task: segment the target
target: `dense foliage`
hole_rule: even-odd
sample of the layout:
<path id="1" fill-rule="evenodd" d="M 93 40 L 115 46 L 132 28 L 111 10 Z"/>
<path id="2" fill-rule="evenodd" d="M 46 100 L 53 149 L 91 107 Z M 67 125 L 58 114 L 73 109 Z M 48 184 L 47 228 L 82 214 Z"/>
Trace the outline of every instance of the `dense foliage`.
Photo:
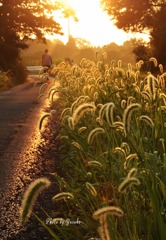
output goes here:
<path id="1" fill-rule="evenodd" d="M 103 51 L 107 53 L 107 57 L 106 62 L 110 62 L 113 59 L 117 61 L 120 59 L 125 63 L 127 64 L 128 62 L 135 63 L 135 57 L 133 53 L 132 54 L 133 49 L 133 45 L 131 41 L 127 41 L 121 46 L 120 46 L 115 43 L 111 43 L 102 47 L 92 47 L 89 42 L 83 39 L 74 38 L 70 36 L 69 42 L 66 44 L 58 40 L 53 42 L 47 40 L 47 45 L 37 42 L 39 41 L 28 42 L 29 44 L 29 48 L 21 53 L 22 60 L 23 60 L 26 65 L 40 65 L 41 63 L 41 54 L 46 47 L 48 48 L 53 60 L 53 65 L 55 65 L 63 60 L 68 57 L 69 58 L 74 60 L 74 62 L 79 62 L 83 58 L 87 58 L 87 59 L 95 61 L 97 51 Z"/>
<path id="2" fill-rule="evenodd" d="M 56 173 L 52 174 L 59 185 L 59 192 L 51 199 L 57 205 L 45 221 L 39 220 L 47 229 L 56 240 L 98 239 L 105 240 L 134 240 L 138 239 L 147 240 L 165 240 L 166 214 L 166 179 L 165 175 L 166 165 L 166 99 L 165 88 L 166 74 L 161 64 L 153 57 L 148 60 L 158 69 L 158 75 L 154 76 L 151 72 L 142 71 L 143 60 L 133 65 L 122 66 L 122 60 L 105 63 L 107 55 L 104 53 L 96 52 L 96 62 L 84 58 L 77 64 L 71 66 L 66 62 L 62 62 L 52 70 L 56 82 L 52 84 L 44 83 L 40 90 L 40 97 L 48 96 L 51 102 L 58 97 L 55 94 L 59 94 L 59 104 L 56 108 L 60 115 L 60 135 L 55 137 L 60 140 L 59 156 L 61 157 L 60 166 L 63 171 L 63 177 Z M 22 205 L 22 210 L 31 209 L 31 200 Z M 41 117 L 40 129 L 44 119 L 52 115 L 54 110 Z M 31 196 L 32 190 L 26 193 Z"/>
<path id="3" fill-rule="evenodd" d="M 0 69 L 5 71 L 10 69 L 13 76 L 20 74 L 20 78 L 19 83 L 25 79 L 24 73 L 23 76 L 19 71 L 23 72 L 24 68 L 20 60 L 20 49 L 24 49 L 27 48 L 26 40 L 35 36 L 39 39 L 44 39 L 44 35 L 46 32 L 51 34 L 56 33 L 61 33 L 61 29 L 59 24 L 53 20 L 53 17 L 50 17 L 53 10 L 61 8 L 59 4 L 53 6 L 49 0 L 7 0 L 0 0 L 0 21 L 1 25 L 0 30 Z"/>
<path id="4" fill-rule="evenodd" d="M 158 60 L 158 61 L 164 65 L 166 65 L 166 52 L 162 50 L 166 48 L 166 24 L 165 26 L 166 18 L 166 3 L 162 0 L 141 0 L 137 1 L 129 0 L 101 0 L 101 3 L 104 9 L 114 20 L 118 28 L 122 28 L 126 31 L 141 32 L 145 31 L 149 31 L 151 37 L 150 42 L 151 47 L 153 56 L 155 56 Z"/>

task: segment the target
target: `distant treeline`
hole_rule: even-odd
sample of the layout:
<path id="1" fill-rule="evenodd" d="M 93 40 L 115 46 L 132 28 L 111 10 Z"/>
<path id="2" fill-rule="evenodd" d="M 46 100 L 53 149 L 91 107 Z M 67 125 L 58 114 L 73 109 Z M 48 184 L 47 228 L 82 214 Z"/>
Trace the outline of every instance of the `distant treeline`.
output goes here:
<path id="1" fill-rule="evenodd" d="M 120 58 L 124 63 L 135 63 L 135 56 L 133 53 L 133 46 L 132 41 L 127 41 L 121 46 L 120 46 L 115 43 L 111 43 L 108 45 L 103 46 L 105 47 L 92 47 L 89 42 L 83 39 L 76 38 L 70 37 L 70 38 L 67 44 L 62 44 L 64 43 L 58 40 L 57 40 L 53 42 L 48 40 L 46 44 L 39 42 L 35 40 L 28 43 L 30 47 L 26 50 L 22 51 L 21 56 L 24 64 L 27 65 L 41 65 L 41 59 L 45 49 L 47 48 L 52 56 L 53 62 L 53 64 L 56 64 L 66 58 L 69 58 L 75 61 L 75 62 L 79 62 L 82 58 L 87 58 L 91 60 L 96 61 L 96 53 L 99 53 L 98 56 L 102 56 L 102 53 L 106 53 L 107 57 L 105 61 L 109 62 L 113 60 L 117 60 L 117 62 Z"/>

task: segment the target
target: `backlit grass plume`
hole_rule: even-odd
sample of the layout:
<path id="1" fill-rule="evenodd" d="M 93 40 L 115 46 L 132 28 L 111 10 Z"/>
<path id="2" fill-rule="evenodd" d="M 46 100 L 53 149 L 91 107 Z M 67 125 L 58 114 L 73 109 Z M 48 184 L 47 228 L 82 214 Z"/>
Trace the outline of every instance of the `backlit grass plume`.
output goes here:
<path id="1" fill-rule="evenodd" d="M 60 117 L 62 118 L 67 114 L 69 114 L 71 109 L 69 107 L 64 109 L 63 110 L 61 113 Z"/>
<path id="2" fill-rule="evenodd" d="M 100 219 L 100 226 L 98 228 L 98 232 L 101 240 L 111 240 L 110 234 L 109 232 L 107 220 L 106 216 L 102 216 L 104 217 Z"/>
<path id="3" fill-rule="evenodd" d="M 153 75 L 149 74 L 147 78 L 147 82 L 148 90 L 154 100 L 155 97 L 156 91 L 156 86 L 158 85 L 158 81 L 157 80 Z"/>
<path id="4" fill-rule="evenodd" d="M 108 103 L 107 103 L 102 106 L 99 112 L 99 118 L 102 119 L 103 119 L 105 115 L 106 119 L 106 122 L 107 120 L 108 124 L 113 125 L 114 120 L 113 119 L 113 111 L 115 107 L 115 104 L 112 102 Z"/>
<path id="5" fill-rule="evenodd" d="M 158 65 L 158 62 L 156 58 L 152 57 L 148 60 L 151 62 L 153 62 L 155 67 L 159 66 Z"/>
<path id="6" fill-rule="evenodd" d="M 138 160 L 138 155 L 135 153 L 131 154 L 129 154 L 126 158 L 124 165 L 124 166 L 125 171 L 133 160 Z"/>
<path id="7" fill-rule="evenodd" d="M 57 194 L 51 199 L 56 202 L 62 200 L 73 200 L 74 199 L 74 195 L 68 192 L 62 192 Z"/>
<path id="8" fill-rule="evenodd" d="M 113 111 L 115 107 L 115 105 L 112 101 L 111 103 L 108 103 L 106 109 L 106 118 L 107 122 L 111 125 L 113 125 L 114 120 L 113 117 Z"/>
<path id="9" fill-rule="evenodd" d="M 122 60 L 118 60 L 118 68 L 121 68 L 122 66 Z"/>
<path id="10" fill-rule="evenodd" d="M 114 126 L 115 130 L 122 133 L 122 135 L 126 137 L 126 132 L 124 123 L 119 121 L 117 121 L 113 123 L 113 128 Z"/>
<path id="11" fill-rule="evenodd" d="M 78 134 L 80 134 L 88 129 L 86 128 L 88 127 L 82 127 L 78 129 Z"/>
<path id="12" fill-rule="evenodd" d="M 130 131 L 130 127 L 131 117 L 133 113 L 133 112 L 141 108 L 141 105 L 137 103 L 134 103 L 130 105 L 125 109 L 123 116 L 123 124 L 124 122 L 126 132 L 129 132 Z"/>
<path id="13" fill-rule="evenodd" d="M 47 73 L 45 73 L 41 75 L 40 78 L 41 82 L 46 82 L 48 80 L 49 76 L 49 74 Z"/>
<path id="14" fill-rule="evenodd" d="M 68 117 L 68 125 L 71 130 L 74 130 L 74 122 L 72 117 Z"/>
<path id="15" fill-rule="evenodd" d="M 159 64 L 159 68 L 161 73 L 162 74 L 164 70 L 163 67 L 163 65 L 161 64 Z"/>
<path id="16" fill-rule="evenodd" d="M 166 105 L 166 94 L 162 93 L 160 93 L 160 98 L 163 99 L 164 105 Z"/>
<path id="17" fill-rule="evenodd" d="M 127 176 L 128 178 L 135 177 L 137 173 L 137 169 L 136 168 L 132 168 L 129 172 Z"/>
<path id="18" fill-rule="evenodd" d="M 92 143 L 94 139 L 97 135 L 105 132 L 105 130 L 103 128 L 99 127 L 96 128 L 92 130 L 91 131 L 88 136 L 88 140 L 87 138 L 88 144 L 92 144 Z"/>
<path id="19" fill-rule="evenodd" d="M 152 119 L 148 116 L 144 115 L 141 115 L 139 118 L 139 120 L 146 122 L 152 129 L 154 127 L 154 123 Z"/>
<path id="20" fill-rule="evenodd" d="M 127 177 L 119 186 L 118 190 L 120 191 L 118 192 L 126 192 L 127 189 L 132 186 L 136 186 L 140 185 L 140 183 L 139 179 L 138 179 L 135 177 Z"/>
<path id="21" fill-rule="evenodd" d="M 127 104 L 125 99 L 122 99 L 121 103 L 121 107 L 123 110 L 126 106 L 126 104 Z"/>
<path id="22" fill-rule="evenodd" d="M 45 72 L 46 71 L 48 70 L 48 67 L 42 67 L 42 68 L 39 72 L 39 77 L 41 77 Z"/>
<path id="23" fill-rule="evenodd" d="M 73 113 L 73 117 L 72 115 L 74 125 L 76 125 L 86 112 L 93 111 L 96 109 L 95 105 L 92 103 L 84 103 L 82 104 L 76 108 L 74 112 Z"/>
<path id="24" fill-rule="evenodd" d="M 48 87 L 48 83 L 44 83 L 44 85 L 43 83 L 39 90 L 39 95 L 42 94 L 46 87 L 47 88 Z"/>
<path id="25" fill-rule="evenodd" d="M 102 167 L 102 164 L 100 162 L 93 160 L 89 161 L 87 164 L 87 166 L 98 167 L 100 167 L 98 168 Z"/>
<path id="26" fill-rule="evenodd" d="M 85 103 L 85 101 L 89 100 L 89 96 L 81 95 L 83 96 L 81 96 L 74 101 L 71 106 L 71 114 L 73 114 L 73 113 L 78 106 L 84 103 Z"/>
<path id="27" fill-rule="evenodd" d="M 105 214 L 105 216 L 108 215 L 112 215 L 120 217 L 123 216 L 124 213 L 122 209 L 118 207 L 112 206 L 107 206 L 102 208 L 101 208 L 97 210 L 93 213 L 93 218 L 96 219 L 100 220 Z"/>
<path id="28" fill-rule="evenodd" d="M 135 99 L 134 97 L 130 96 L 127 98 L 127 106 L 131 105 Z"/>
<path id="29" fill-rule="evenodd" d="M 127 155 L 130 154 L 130 147 L 128 143 L 127 142 L 123 142 L 121 145 L 121 149 L 122 147 L 125 151 Z"/>
<path id="30" fill-rule="evenodd" d="M 24 195 L 21 206 L 20 217 L 20 221 L 23 226 L 27 221 L 32 212 L 32 210 L 37 198 L 41 191 L 45 190 L 44 189 L 49 187 L 51 183 L 47 178 L 40 178 L 34 181 L 34 182 L 30 184 Z"/>
<path id="31" fill-rule="evenodd" d="M 40 119 L 39 126 L 39 130 L 41 130 L 44 119 L 50 117 L 51 115 L 52 114 L 48 113 L 46 114 Z"/>
<path id="32" fill-rule="evenodd" d="M 108 104 L 105 104 L 101 106 L 99 113 L 99 118 L 102 119 L 104 118 L 105 112 L 107 105 Z"/>
<path id="33" fill-rule="evenodd" d="M 116 147 L 114 150 L 115 153 L 118 153 L 126 158 L 126 153 L 124 149 L 119 147 Z"/>
<path id="34" fill-rule="evenodd" d="M 83 148 L 82 147 L 78 142 L 74 141 L 72 143 L 73 146 L 82 151 L 83 151 Z"/>
<path id="35" fill-rule="evenodd" d="M 87 182 L 86 183 L 86 187 L 91 194 L 91 195 L 96 196 L 97 196 L 97 192 L 95 188 L 91 183 Z"/>
<path id="36" fill-rule="evenodd" d="M 146 91 L 142 91 L 141 93 L 142 97 L 150 101 L 152 100 L 152 98 L 150 94 Z"/>
<path id="37" fill-rule="evenodd" d="M 144 63 L 143 59 L 142 61 L 141 59 L 137 64 L 137 66 L 136 66 L 138 70 L 141 69 L 141 68 Z"/>

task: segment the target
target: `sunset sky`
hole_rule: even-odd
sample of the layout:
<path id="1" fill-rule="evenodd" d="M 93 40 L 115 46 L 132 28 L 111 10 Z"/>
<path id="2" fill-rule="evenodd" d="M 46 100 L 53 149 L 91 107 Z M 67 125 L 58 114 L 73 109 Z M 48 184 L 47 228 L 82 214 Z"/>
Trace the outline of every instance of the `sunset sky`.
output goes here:
<path id="1" fill-rule="evenodd" d="M 107 13 L 102 11 L 100 7 L 100 0 L 64 0 L 65 3 L 72 7 L 76 11 L 76 15 L 79 20 L 80 21 L 76 22 L 70 17 L 69 23 L 70 29 L 70 33 L 73 37 L 77 38 L 77 37 L 85 39 L 90 42 L 93 46 L 101 46 L 111 43 L 109 42 L 114 42 L 120 45 L 125 41 L 130 39 L 135 36 L 140 37 L 144 37 L 145 40 L 149 38 L 145 35 L 138 34 L 133 36 L 134 35 L 130 33 L 126 33 L 122 30 L 117 29 L 114 25 Z M 55 19 L 61 24 L 64 34 L 62 37 L 58 35 L 54 36 L 66 43 L 68 39 L 68 19 L 61 18 L 57 16 L 57 11 L 56 14 Z"/>

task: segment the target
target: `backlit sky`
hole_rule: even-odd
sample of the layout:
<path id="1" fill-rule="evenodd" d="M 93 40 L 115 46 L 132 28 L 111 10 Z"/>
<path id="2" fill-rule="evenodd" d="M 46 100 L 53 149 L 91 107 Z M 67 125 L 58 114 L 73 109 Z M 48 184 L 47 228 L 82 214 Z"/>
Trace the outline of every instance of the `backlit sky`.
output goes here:
<path id="1" fill-rule="evenodd" d="M 100 6 L 100 0 L 63 0 L 67 4 L 73 8 L 79 21 L 77 22 L 70 18 L 69 22 L 70 30 L 70 34 L 75 38 L 81 38 L 85 39 L 90 42 L 93 46 L 101 46 L 111 43 L 109 42 L 114 42 L 118 44 L 118 45 L 122 45 L 124 41 L 128 40 L 135 36 L 140 37 L 144 37 L 144 39 L 148 39 L 148 37 L 140 34 L 134 35 L 130 33 L 126 33 L 122 30 L 117 29 L 113 24 L 106 12 L 103 12 Z M 61 40 L 65 43 L 68 41 L 68 19 L 61 18 L 57 17 L 57 12 L 55 18 L 61 25 L 65 36 L 57 36 L 59 35 L 54 36 Z"/>

